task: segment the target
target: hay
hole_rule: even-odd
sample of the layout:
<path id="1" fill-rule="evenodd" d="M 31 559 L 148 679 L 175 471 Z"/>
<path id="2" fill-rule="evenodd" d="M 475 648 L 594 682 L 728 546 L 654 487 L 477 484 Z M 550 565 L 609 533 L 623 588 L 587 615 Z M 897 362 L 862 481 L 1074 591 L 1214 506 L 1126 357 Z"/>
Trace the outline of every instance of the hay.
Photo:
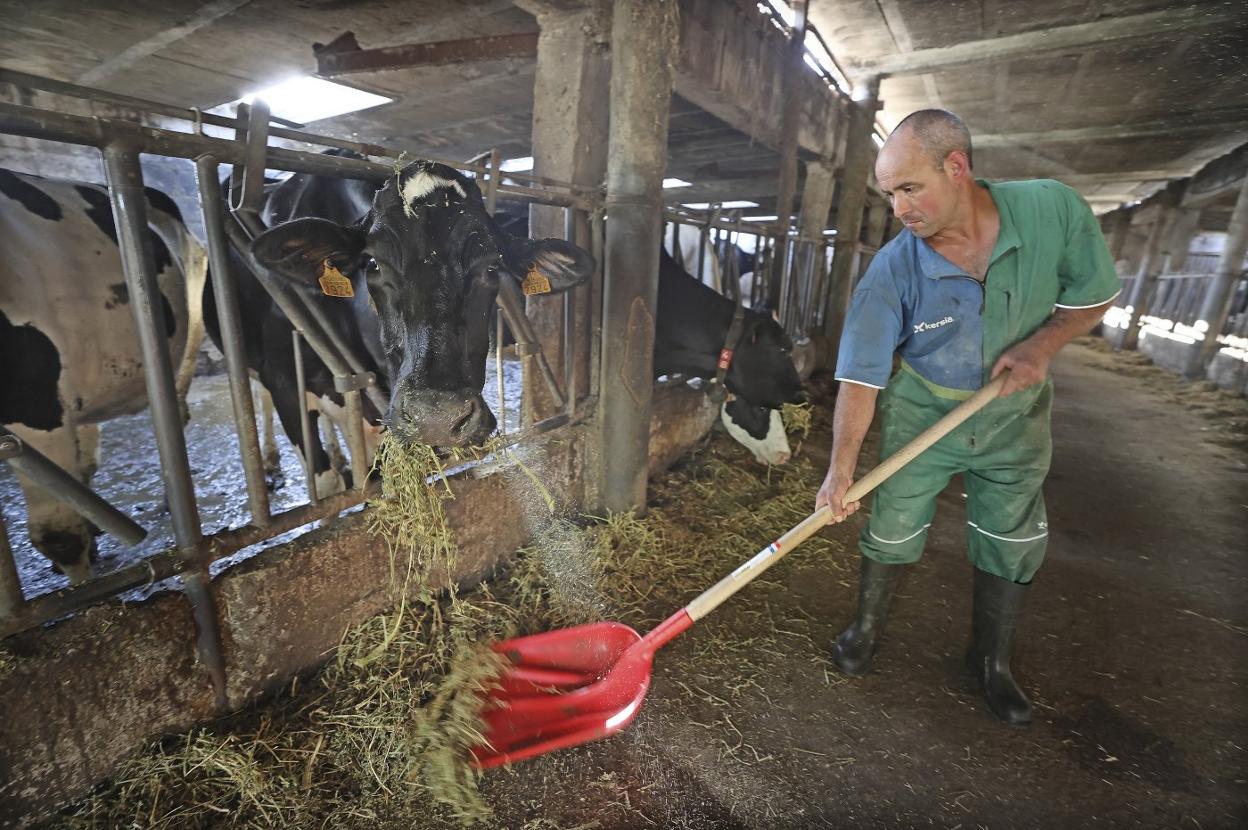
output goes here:
<path id="1" fill-rule="evenodd" d="M 517 634 L 608 618 L 645 630 L 673 612 L 809 513 L 822 471 L 802 457 L 762 478 L 745 465 L 741 447 L 721 439 L 695 461 L 654 481 L 649 515 L 613 514 L 601 519 L 575 516 L 546 517 L 531 545 L 518 553 L 506 580 L 438 600 L 426 588 L 431 577 L 450 574 L 456 545 L 442 509 L 453 494 L 445 478 L 450 459 L 384 444 L 378 460 L 386 477 L 383 498 L 370 508 L 369 527 L 385 539 L 391 552 L 398 607 L 348 632 L 326 668 L 262 707 L 225 722 L 157 743 L 128 763 L 92 797 L 59 817 L 57 827 L 154 827 L 418 828 L 491 823 L 492 810 L 466 760 L 469 748 L 480 740 L 482 695 L 500 669 L 499 658 L 483 645 Z M 753 746 L 738 714 L 755 708 L 781 663 L 791 659 L 793 638 L 813 640 L 811 619 L 782 617 L 771 604 L 788 590 L 773 579 L 805 568 L 849 571 L 853 557 L 837 539 L 818 534 L 700 627 L 687 646 L 701 666 L 721 679 L 711 688 L 696 676 L 667 681 L 668 694 L 683 699 L 673 705 L 700 716 L 725 761 L 750 766 L 775 761 Z M 545 819 L 512 817 L 508 826 L 555 827 Z M 527 474 L 510 477 L 534 499 L 541 497 Z M 811 657 L 810 671 L 827 677 L 826 662 Z M 731 630 L 759 632 L 747 638 L 728 634 Z"/>
<path id="2" fill-rule="evenodd" d="M 781 409 L 781 417 L 786 433 L 793 435 L 800 433 L 800 439 L 805 440 L 809 435 L 813 422 L 813 405 L 808 402 L 798 404 L 786 403 Z"/>

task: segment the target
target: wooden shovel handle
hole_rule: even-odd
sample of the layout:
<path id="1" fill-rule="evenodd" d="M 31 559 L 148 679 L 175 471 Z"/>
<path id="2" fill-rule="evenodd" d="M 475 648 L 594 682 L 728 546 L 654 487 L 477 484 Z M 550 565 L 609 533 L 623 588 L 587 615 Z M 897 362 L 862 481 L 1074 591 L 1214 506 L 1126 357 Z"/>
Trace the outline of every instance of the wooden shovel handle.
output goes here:
<path id="1" fill-rule="evenodd" d="M 691 619 L 695 622 L 708 614 L 789 552 L 831 521 L 831 509 L 825 505 L 816 511 L 688 604 L 685 609 Z M 859 500 L 998 396 L 1009 374 L 1007 370 L 982 388 L 856 482 L 847 490 L 844 502 L 852 502 Z"/>

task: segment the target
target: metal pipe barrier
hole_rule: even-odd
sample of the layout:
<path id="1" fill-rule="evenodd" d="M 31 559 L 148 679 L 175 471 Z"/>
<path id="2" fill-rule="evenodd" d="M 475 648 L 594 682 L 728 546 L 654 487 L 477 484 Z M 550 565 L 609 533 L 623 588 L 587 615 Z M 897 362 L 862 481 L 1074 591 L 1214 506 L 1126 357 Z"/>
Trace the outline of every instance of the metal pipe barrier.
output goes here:
<path id="1" fill-rule="evenodd" d="M 199 656 L 212 678 L 218 705 L 225 706 L 225 670 L 219 622 L 208 571 L 209 562 L 305 524 L 329 518 L 376 493 L 376 485 L 369 482 L 363 426 L 361 391 L 383 412 L 388 402 L 324 316 L 255 262 L 250 253 L 250 232 L 262 229 L 255 194 L 262 192 L 265 168 L 378 182 L 394 174 L 393 165 L 261 144 L 259 135 L 352 150 L 367 155 L 401 158 L 402 151 L 371 144 L 342 140 L 269 125 L 273 120 L 261 105 L 233 119 L 120 96 L 101 95 L 82 87 L 0 70 L 0 80 L 92 100 L 109 100 L 134 106 L 144 114 L 186 119 L 197 131 L 181 132 L 115 118 L 92 117 L 0 102 L 0 133 L 101 148 L 131 303 L 139 331 L 152 415 L 177 548 L 73 587 L 25 601 L 16 609 L 0 607 L 0 638 L 36 626 L 147 583 L 179 574 L 196 620 Z M 164 347 L 163 320 L 152 312 L 155 286 L 147 229 L 139 153 L 195 160 L 208 241 L 207 247 L 248 494 L 251 524 L 206 538 L 202 534 L 168 351 Z M 346 403 L 354 490 L 274 515 L 270 513 L 242 340 L 237 288 L 231 278 L 227 244 L 233 247 L 333 374 Z M 602 210 L 598 189 L 571 185 L 535 175 L 499 171 L 501 156 L 495 148 L 488 167 L 443 159 L 432 159 L 480 175 L 488 171 L 487 197 L 567 207 L 569 216 L 591 214 L 587 230 L 596 260 L 602 262 Z M 512 436 L 514 442 L 575 421 L 576 395 L 561 393 L 554 372 L 537 349 L 539 371 L 564 412 Z M 536 346 L 518 287 L 506 280 L 499 303 L 508 313 L 517 336 Z M 230 164 L 240 171 L 239 215 L 227 216 L 218 178 L 219 165 Z M 73 486 L 61 479 L 55 486 L 54 495 L 108 504 L 63 471 Z M 592 353 L 599 353 L 601 279 L 597 273 L 592 286 Z M 14 589 L 5 584 L 5 564 L 0 560 L 0 592 L 9 607 L 16 604 Z M 117 515 L 132 527 L 114 533 L 131 544 L 144 531 L 122 514 Z M 234 140 L 202 134 L 204 124 L 235 129 Z M 589 406 L 593 407 L 599 383 L 597 360 L 591 358 Z M 107 530 L 113 522 L 88 511 L 87 516 Z M 564 344 L 570 343 L 569 313 L 565 304 Z M 564 362 L 565 389 L 574 392 L 569 381 L 575 376 Z M 514 179 L 564 191 L 515 184 Z"/>
<path id="2" fill-rule="evenodd" d="M 9 543 L 8 536 L 3 514 L 0 512 L 0 619 L 9 618 L 19 613 L 25 603 L 19 576 Z"/>
<path id="3" fill-rule="evenodd" d="M 240 459 L 243 467 L 252 525 L 266 527 L 270 520 L 270 509 L 261 447 L 258 438 L 241 322 L 237 286 L 229 262 L 224 217 L 224 201 L 220 190 L 219 167 L 214 157 L 205 155 L 196 160 L 198 186 L 206 234 L 209 265 L 223 353 L 225 357 L 235 424 L 239 440 Z"/>
<path id="4" fill-rule="evenodd" d="M 146 537 L 147 531 L 126 515 L 33 447 L 29 446 L 5 427 L 0 426 L 0 460 L 5 460 L 16 471 L 38 486 L 48 494 L 93 523 L 102 530 L 128 545 L 137 544 Z"/>
<path id="5" fill-rule="evenodd" d="M 162 317 L 155 312 L 160 296 L 154 271 L 146 213 L 146 200 L 138 150 L 123 138 L 107 142 L 103 149 L 103 160 L 123 268 L 142 353 L 147 394 L 161 463 L 161 473 L 178 548 L 184 561 L 183 584 L 196 622 L 198 654 L 213 682 L 218 707 L 226 706 L 225 667 L 218 616 L 205 562 L 197 555 L 202 533 L 184 437 L 172 363 Z"/>

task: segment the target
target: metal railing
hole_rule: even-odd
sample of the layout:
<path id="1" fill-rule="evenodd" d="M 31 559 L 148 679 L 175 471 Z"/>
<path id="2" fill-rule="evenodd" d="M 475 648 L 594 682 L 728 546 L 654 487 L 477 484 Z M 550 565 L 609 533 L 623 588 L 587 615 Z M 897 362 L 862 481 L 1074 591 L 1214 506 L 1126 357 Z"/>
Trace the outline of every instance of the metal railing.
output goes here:
<path id="1" fill-rule="evenodd" d="M 833 244 L 828 237 L 809 238 L 800 236 L 791 228 L 787 236 L 787 245 L 778 244 L 781 238 L 772 222 L 745 221 L 738 210 L 728 214 L 713 206 L 707 211 L 665 209 L 665 247 L 688 270 L 694 270 L 699 279 L 734 302 L 742 288 L 737 280 L 744 276 L 738 265 L 738 250 L 743 242 L 754 245 L 754 263 L 752 279 L 745 288 L 749 293 L 743 300 L 752 308 L 762 308 L 771 293 L 771 280 L 776 272 L 780 274 L 779 307 L 771 309 L 787 333 L 796 341 L 822 325 Z M 694 228 L 697 232 L 696 253 L 684 250 L 680 230 L 681 226 Z M 772 266 L 781 251 L 786 259 L 779 271 Z"/>
<path id="2" fill-rule="evenodd" d="M 315 135 L 272 124 L 267 108 L 260 102 L 230 118 L 154 104 L 137 117 L 185 120 L 186 131 L 124 119 L 89 117 L 55 110 L 0 103 L 0 133 L 98 148 L 103 157 L 126 282 L 139 334 L 148 396 L 176 547 L 77 585 L 24 600 L 2 520 L 0 524 L 0 639 L 141 586 L 179 575 L 194 610 L 200 657 L 212 677 L 219 705 L 225 705 L 225 673 L 218 614 L 207 569 L 211 562 L 309 523 L 328 520 L 376 495 L 376 483 L 370 483 L 363 430 L 362 394 L 384 411 L 386 402 L 370 372 L 312 303 L 307 303 L 250 258 L 250 239 L 263 230 L 260 203 L 264 169 L 380 182 L 395 174 L 395 164 L 274 146 L 272 137 L 396 160 L 412 155 L 397 149 Z M 233 418 L 248 495 L 249 525 L 206 536 L 202 530 L 164 329 L 149 246 L 140 153 L 194 160 L 205 225 L 206 245 L 231 396 Z M 257 279 L 292 322 L 300 398 L 303 402 L 302 340 L 333 373 L 335 389 L 344 396 L 354 489 L 326 497 L 317 494 L 308 455 L 303 458 L 310 501 L 276 514 L 270 512 L 246 361 L 237 289 L 227 261 L 230 247 L 247 261 Z M 490 211 L 499 197 L 564 208 L 568 235 L 601 258 L 602 212 L 597 192 L 531 174 L 499 172 L 500 153 L 494 151 L 483 161 L 437 160 L 478 177 Z M 561 381 L 545 357 L 525 314 L 520 289 L 505 279 L 497 303 L 523 348 L 525 366 L 534 365 L 563 411 L 510 437 L 513 442 L 584 417 L 595 397 L 597 360 L 590 360 L 589 389 L 574 389 L 573 355 L 598 344 L 576 343 L 571 311 L 573 295 L 564 294 L 564 362 Z M 144 531 L 108 506 L 100 497 L 6 432 L 0 435 L 0 458 L 44 472 L 43 485 L 109 532 L 130 544 Z M 5 71 L 0 80 L 91 100 L 94 90 Z M 218 183 L 222 165 L 232 165 L 229 207 Z M 204 123 L 235 129 L 233 140 L 204 134 Z M 498 377 L 502 422 L 506 417 L 501 370 Z M 304 411 L 304 448 L 312 427 Z M 127 98 L 128 105 L 142 108 L 148 102 Z M 579 291 L 596 291 L 597 277 Z"/>

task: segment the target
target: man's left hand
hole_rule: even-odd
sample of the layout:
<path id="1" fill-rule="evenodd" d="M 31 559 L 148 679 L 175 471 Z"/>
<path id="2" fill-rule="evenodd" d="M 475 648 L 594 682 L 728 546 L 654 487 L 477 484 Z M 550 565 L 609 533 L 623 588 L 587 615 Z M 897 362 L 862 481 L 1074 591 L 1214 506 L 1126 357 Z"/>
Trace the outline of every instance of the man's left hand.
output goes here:
<path id="1" fill-rule="evenodd" d="M 1009 369 L 1010 373 L 1000 393 L 1001 398 L 1042 382 L 1046 379 L 1051 356 L 1044 348 L 1029 341 L 1023 341 L 1001 354 L 992 370 L 991 377 L 995 379 L 1004 370 Z"/>

